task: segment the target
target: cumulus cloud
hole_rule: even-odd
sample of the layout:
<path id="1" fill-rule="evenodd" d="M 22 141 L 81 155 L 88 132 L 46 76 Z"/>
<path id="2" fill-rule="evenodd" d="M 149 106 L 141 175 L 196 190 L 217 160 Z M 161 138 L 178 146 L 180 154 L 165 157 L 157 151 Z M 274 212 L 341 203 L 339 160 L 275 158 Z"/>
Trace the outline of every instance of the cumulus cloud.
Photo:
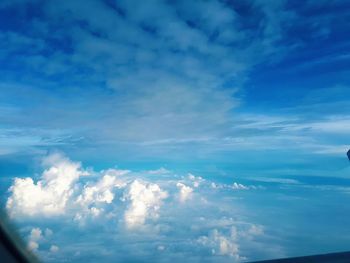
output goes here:
<path id="1" fill-rule="evenodd" d="M 178 184 L 176 185 L 179 190 L 179 198 L 180 202 L 184 202 L 191 197 L 192 191 L 193 193 L 193 188 L 190 187 L 185 185 L 185 184 L 178 182 L 180 183 L 176 183 Z"/>
<path id="2" fill-rule="evenodd" d="M 160 188 L 159 185 L 151 183 L 143 183 L 135 179 L 124 193 L 123 197 L 123 201 L 130 201 L 127 209 L 125 212 L 124 217 L 127 227 L 132 228 L 139 226 L 145 223 L 146 219 L 157 219 L 159 216 L 159 210 L 162 204 L 162 200 L 168 197 L 168 193 Z"/>
<path id="3" fill-rule="evenodd" d="M 241 238 L 249 242 L 256 241 L 254 237 L 263 235 L 263 229 L 259 225 L 249 224 L 239 225 L 232 217 L 216 218 L 217 214 L 228 213 L 235 214 L 230 204 L 224 202 L 233 199 L 222 198 L 233 186 L 219 184 L 192 174 L 181 176 L 168 172 L 165 177 L 148 171 L 136 172 L 125 170 L 108 169 L 99 172 L 89 169 L 89 173 L 77 162 L 72 161 L 62 155 L 53 154 L 45 158 L 43 162 L 45 169 L 39 180 L 28 187 L 23 187 L 17 180 L 34 180 L 30 178 L 16 179 L 10 189 L 10 195 L 7 202 L 7 208 L 14 218 L 22 223 L 28 220 L 40 223 L 41 216 L 45 216 L 45 223 L 56 222 L 58 216 L 62 224 L 69 226 L 67 232 L 73 235 L 80 236 L 76 229 L 78 223 L 79 229 L 100 227 L 102 238 L 111 238 L 111 230 L 117 232 L 121 239 L 125 239 L 124 246 L 131 248 L 132 244 L 128 241 L 131 237 L 136 243 L 148 240 L 152 243 L 148 245 L 159 252 L 166 251 L 171 254 L 174 249 L 173 245 L 175 240 L 187 240 L 179 243 L 177 249 L 186 251 L 190 248 L 194 251 L 204 249 L 211 252 L 210 257 L 227 256 L 235 260 L 244 258 L 240 255 Z M 27 237 L 29 249 L 47 258 L 54 257 L 66 251 L 64 246 L 70 242 L 57 240 L 57 235 L 50 229 L 42 225 L 32 229 Z M 191 207 L 178 204 L 175 199 L 185 204 L 192 196 L 195 189 L 197 197 Z M 35 203 L 31 206 L 25 202 L 32 195 L 36 196 Z M 99 248 L 94 253 L 103 255 L 103 248 Z M 45 206 L 60 208 L 56 211 L 48 210 Z M 217 201 L 224 204 L 220 207 L 216 206 Z M 86 241 L 83 236 L 77 243 Z M 82 251 L 82 256 L 92 251 Z M 181 232 L 167 236 L 176 230 Z M 241 185 L 237 184 L 239 189 L 246 189 Z M 65 198 L 65 202 L 62 204 L 60 197 Z M 63 188 L 61 180 L 67 183 Z M 157 231 L 142 231 L 147 229 L 152 229 Z M 200 213 L 200 220 L 196 219 Z M 39 197 L 43 198 L 48 197 L 42 201 Z"/>
<path id="4" fill-rule="evenodd" d="M 75 202 L 77 204 L 81 207 L 75 217 L 75 220 L 83 222 L 87 216 L 97 217 L 104 211 L 103 207 L 99 207 L 104 204 L 111 204 L 115 197 L 114 190 L 116 188 L 122 188 L 127 184 L 118 177 L 121 175 L 127 174 L 130 171 L 126 171 L 110 169 L 105 172 L 103 176 L 98 182 L 94 183 L 89 183 L 85 185 L 81 193 L 77 198 Z"/>
<path id="5" fill-rule="evenodd" d="M 50 248 L 50 252 L 55 253 L 59 251 L 59 247 L 55 245 L 52 245 Z"/>
<path id="6" fill-rule="evenodd" d="M 236 222 L 232 221 L 232 219 L 222 219 L 217 222 L 217 227 L 221 227 L 221 229 L 215 228 L 209 232 L 208 236 L 202 236 L 197 239 L 197 242 L 203 246 L 209 248 L 213 255 L 223 255 L 230 256 L 234 260 L 239 262 L 248 259 L 240 254 L 240 244 L 242 241 L 253 240 L 255 237 L 264 235 L 263 227 L 261 225 L 257 225 L 248 223 Z"/>
<path id="7" fill-rule="evenodd" d="M 194 188 L 195 186 L 195 188 L 199 187 L 199 185 L 205 181 L 202 177 L 193 175 L 194 174 L 189 173 L 188 176 L 188 178 L 191 182 Z"/>
<path id="8" fill-rule="evenodd" d="M 239 254 L 239 248 L 237 240 L 237 231 L 235 227 L 232 227 L 227 235 L 225 235 L 221 233 L 216 229 L 212 230 L 209 234 L 208 236 L 201 236 L 198 240 L 199 243 L 210 248 L 213 255 L 227 255 L 231 257 L 235 260 L 240 260 L 241 258 Z"/>
<path id="9" fill-rule="evenodd" d="M 39 248 L 39 244 L 37 242 L 33 241 L 29 241 L 28 245 L 28 249 L 34 251 L 38 249 Z"/>
<path id="10" fill-rule="evenodd" d="M 92 178 L 81 187 L 79 180 L 82 176 L 92 175 L 82 168 L 80 163 L 71 161 L 66 157 L 61 154 L 54 153 L 48 156 L 42 162 L 44 167 L 48 167 L 42 174 L 39 180 L 36 183 L 31 177 L 23 178 L 15 178 L 13 185 L 9 189 L 10 195 L 5 206 L 12 217 L 25 216 L 47 216 L 45 217 L 73 214 L 75 213 L 75 220 L 83 222 L 88 216 L 97 217 L 103 212 L 103 204 L 110 204 L 114 199 L 114 189 L 125 187 L 126 183 L 120 178 L 130 171 L 124 170 L 109 169 L 95 174 L 101 179 L 96 181 Z"/>
<path id="11" fill-rule="evenodd" d="M 10 194 L 6 206 L 11 216 L 15 217 L 22 216 L 57 216 L 62 215 L 73 216 L 75 221 L 82 223 L 89 217 L 97 217 L 104 213 L 104 206 L 112 204 L 115 198 L 115 189 L 125 188 L 122 200 L 129 203 L 124 215 L 126 224 L 130 228 L 144 224 L 147 219 L 157 219 L 159 215 L 159 210 L 162 204 L 162 200 L 168 197 L 168 193 L 162 190 L 159 185 L 138 180 L 134 180 L 129 184 L 125 176 L 131 171 L 111 169 L 93 174 L 101 178 L 96 181 L 92 178 L 81 187 L 78 181 L 80 177 L 90 175 L 81 167 L 80 163 L 74 162 L 60 154 L 54 154 L 46 157 L 42 162 L 45 167 L 49 166 L 42 174 L 40 179 L 35 183 L 32 178 L 15 178 L 13 185 L 9 188 Z M 32 247 L 36 247 L 36 242 L 33 238 Z M 164 172 L 163 168 L 160 172 Z"/>
<path id="12" fill-rule="evenodd" d="M 28 239 L 28 242 L 27 247 L 29 250 L 37 252 L 40 247 L 40 244 L 48 242 L 48 241 L 51 237 L 53 233 L 51 229 L 47 228 L 46 228 L 44 232 L 41 228 L 37 227 L 33 228 L 32 228 L 27 239 Z"/>
<path id="13" fill-rule="evenodd" d="M 41 229 L 39 228 L 34 228 L 31 230 L 28 240 L 29 238 L 28 245 L 28 249 L 31 250 L 37 250 L 39 248 L 39 244 L 38 242 L 43 238 Z"/>
<path id="14" fill-rule="evenodd" d="M 42 215 L 46 216 L 55 215 L 59 215 L 64 213 L 68 202 L 73 193 L 73 188 L 74 184 L 79 178 L 81 176 L 87 175 L 87 173 L 81 169 L 80 163 L 70 161 L 69 159 L 60 154 L 53 154 L 44 159 L 43 164 L 50 167 L 44 171 L 40 179 L 36 182 L 31 178 L 15 178 L 14 183 L 9 190 L 11 194 L 7 201 L 6 206 L 11 216 L 18 215 Z"/>
<path id="15" fill-rule="evenodd" d="M 164 169 L 145 171 L 140 174 L 133 173 L 128 170 L 109 169 L 96 172 L 82 168 L 80 162 L 73 162 L 61 154 L 52 154 L 43 159 L 43 164 L 46 168 L 37 182 L 30 178 L 15 178 L 13 185 L 9 189 L 10 195 L 7 200 L 6 206 L 9 213 L 12 217 L 27 216 L 43 216 L 47 217 L 60 216 L 66 216 L 81 224 L 85 224 L 87 219 L 92 219 L 103 216 L 107 218 L 115 217 L 115 211 L 111 211 L 116 202 L 121 200 L 127 203 L 127 208 L 123 215 L 127 227 L 132 228 L 143 224 L 149 219 L 157 219 L 161 205 L 168 196 L 168 192 L 161 187 L 170 187 L 173 183 L 179 192 L 175 194 L 182 204 L 191 198 L 195 189 L 205 188 L 214 189 L 229 188 L 237 190 L 244 190 L 252 188 L 235 182 L 233 185 L 217 184 L 190 173 L 186 176 L 182 176 L 180 181 L 171 180 L 172 175 L 170 171 Z M 148 182 L 147 175 L 167 174 L 167 178 L 162 178 L 160 184 Z M 201 196 L 201 200 L 207 202 L 205 196 Z M 115 198 L 118 190 L 119 197 Z"/>
<path id="16" fill-rule="evenodd" d="M 42 232 L 40 228 L 33 228 L 30 233 L 30 239 L 36 241 L 40 240 L 42 237 Z"/>

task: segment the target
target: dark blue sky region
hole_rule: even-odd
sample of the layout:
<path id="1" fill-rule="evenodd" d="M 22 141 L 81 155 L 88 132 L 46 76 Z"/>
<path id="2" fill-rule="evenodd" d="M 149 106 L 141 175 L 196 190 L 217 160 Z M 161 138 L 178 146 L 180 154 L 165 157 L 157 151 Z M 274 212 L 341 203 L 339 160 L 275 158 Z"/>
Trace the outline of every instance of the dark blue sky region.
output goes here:
<path id="1" fill-rule="evenodd" d="M 346 153 L 349 148 L 350 120 L 350 2 L 343 0 L 308 0 L 304 1 L 272 0 L 227 1 L 105 0 L 44 1 L 40 0 L 2 0 L 0 4 L 0 177 L 1 203 L 18 227 L 29 248 L 46 262 L 95 262 L 97 258 L 104 262 L 156 261 L 221 262 L 244 261 L 348 250 L 350 229 L 344 219 L 349 217 L 350 168 Z"/>

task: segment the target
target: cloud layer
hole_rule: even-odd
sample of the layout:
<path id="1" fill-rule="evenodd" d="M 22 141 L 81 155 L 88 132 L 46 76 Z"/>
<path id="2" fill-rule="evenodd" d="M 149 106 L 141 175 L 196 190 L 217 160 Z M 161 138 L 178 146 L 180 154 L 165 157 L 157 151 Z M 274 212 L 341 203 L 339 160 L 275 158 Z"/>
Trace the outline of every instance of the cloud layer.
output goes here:
<path id="1" fill-rule="evenodd" d="M 106 227 L 105 239 L 109 239 L 116 234 L 124 237 L 127 246 L 131 246 L 133 241 L 138 240 L 141 236 L 146 237 L 153 242 L 157 242 L 157 251 L 176 249 L 180 253 L 190 253 L 184 244 L 190 242 L 195 249 L 192 257 L 202 257 L 200 251 L 208 250 L 212 256 L 226 256 L 236 261 L 242 260 L 239 250 L 240 239 L 232 233 L 233 229 L 240 228 L 234 220 L 230 219 L 224 223 L 214 223 L 218 218 L 207 218 L 189 214 L 188 208 L 193 206 L 197 209 L 212 209 L 210 203 L 215 201 L 216 190 L 223 189 L 234 191 L 243 187 L 237 188 L 217 183 L 217 188 L 212 187 L 213 182 L 191 174 L 180 177 L 165 169 L 160 169 L 155 176 L 154 171 L 137 173 L 126 170 L 109 169 L 98 172 L 88 169 L 84 169 L 81 164 L 70 160 L 62 154 L 54 153 L 43 160 L 42 164 L 45 169 L 36 182 L 31 178 L 15 178 L 11 187 L 6 207 L 9 214 L 13 219 L 25 225 L 25 221 L 38 225 L 29 230 L 28 248 L 37 253 L 47 261 L 66 259 L 73 260 L 72 255 L 67 250 L 70 243 L 65 244 L 59 243 L 60 224 L 64 224 L 73 229 L 77 227 L 83 231 L 102 226 Z M 181 227 L 192 228 L 189 233 L 169 234 Z M 172 246 L 173 239 L 182 238 L 187 241 L 176 248 Z M 42 230 L 48 224 L 54 224 L 54 234 L 51 229 Z M 229 236 L 224 235 L 220 231 L 226 231 L 227 226 L 231 228 Z M 243 238 L 249 235 L 250 231 L 241 229 Z M 55 255 L 56 251 L 61 251 L 59 259 Z M 50 244 L 56 235 L 57 242 Z M 63 223 L 55 223 L 58 218 Z M 78 230 L 70 230 L 73 234 Z M 225 227 L 220 230 L 220 225 Z M 98 245 L 95 249 L 100 249 Z"/>

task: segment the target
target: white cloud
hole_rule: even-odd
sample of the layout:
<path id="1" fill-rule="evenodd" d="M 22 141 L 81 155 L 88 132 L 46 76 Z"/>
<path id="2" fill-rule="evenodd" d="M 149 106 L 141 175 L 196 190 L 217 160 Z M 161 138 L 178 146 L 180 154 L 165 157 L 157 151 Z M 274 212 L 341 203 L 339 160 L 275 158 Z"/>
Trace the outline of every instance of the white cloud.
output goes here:
<path id="1" fill-rule="evenodd" d="M 239 254 L 239 248 L 237 240 L 237 231 L 235 227 L 231 227 L 230 232 L 227 236 L 221 233 L 216 229 L 212 230 L 209 234 L 208 236 L 201 236 L 197 241 L 204 246 L 209 247 L 211 250 L 212 254 L 217 255 L 226 255 L 230 256 L 235 260 L 240 260 L 241 258 Z"/>
<path id="2" fill-rule="evenodd" d="M 190 173 L 188 173 L 188 178 L 191 182 L 192 180 L 193 187 L 195 187 L 196 188 L 200 186 L 200 184 L 204 182 L 205 180 L 201 177 L 200 176 L 196 176 Z"/>
<path id="3" fill-rule="evenodd" d="M 39 244 L 37 242 L 33 241 L 29 241 L 28 245 L 28 249 L 31 250 L 35 251 L 36 250 L 39 248 Z"/>
<path id="4" fill-rule="evenodd" d="M 232 217 L 225 217 L 219 218 L 215 217 L 211 218 L 207 218 L 199 217 L 196 225 L 200 224 L 206 226 L 208 230 L 208 235 L 201 236 L 196 240 L 199 244 L 210 250 L 213 255 L 226 256 L 230 256 L 235 261 L 247 261 L 247 256 L 252 257 L 252 255 L 247 255 L 245 249 L 247 244 L 258 244 L 259 242 L 256 238 L 264 238 L 264 229 L 262 225 L 250 223 L 245 221 L 235 219 Z"/>
<path id="5" fill-rule="evenodd" d="M 184 202 L 190 198 L 192 194 L 193 190 L 194 189 L 180 182 L 176 184 L 176 185 L 179 190 L 179 198 L 180 202 Z"/>
<path id="6" fill-rule="evenodd" d="M 120 188 L 125 187 L 126 183 L 120 179 L 120 175 L 125 175 L 130 171 L 110 169 L 105 172 L 103 176 L 98 182 L 94 183 L 87 183 L 84 187 L 81 193 L 74 202 L 80 206 L 79 210 L 75 217 L 75 220 L 82 222 L 89 216 L 96 217 L 103 213 L 104 209 L 98 206 L 105 204 L 111 204 L 115 197 L 114 190 L 116 188 Z"/>
<path id="7" fill-rule="evenodd" d="M 239 247 L 243 246 L 243 252 L 248 243 L 254 241 L 254 237 L 263 234 L 263 230 L 260 226 L 236 221 L 232 217 L 235 212 L 225 195 L 232 186 L 219 184 L 191 174 L 183 176 L 169 173 L 165 176 L 151 176 L 147 171 L 139 172 L 111 169 L 99 172 L 95 172 L 90 168 L 90 177 L 80 178 L 86 172 L 79 164 L 61 156 L 54 155 L 45 158 L 44 165 L 49 166 L 45 171 L 39 181 L 30 187 L 37 187 L 47 195 L 52 196 L 48 191 L 57 191 L 56 187 L 46 185 L 60 177 L 62 172 L 67 172 L 66 176 L 62 176 L 63 180 L 67 180 L 70 185 L 69 189 L 64 189 L 71 194 L 62 208 L 64 216 L 59 218 L 66 225 L 73 229 L 79 224 L 80 228 L 91 228 L 98 224 L 102 224 L 107 229 L 112 229 L 123 237 L 130 238 L 130 234 L 135 241 L 150 237 L 157 238 L 179 229 L 181 233 L 176 234 L 172 237 L 161 239 L 151 245 L 152 249 L 160 252 L 166 250 L 171 254 L 173 249 L 173 240 L 185 236 L 188 241 L 180 242 L 179 249 L 185 249 L 189 246 L 184 244 L 189 241 L 193 250 L 207 248 L 212 252 L 212 256 L 227 256 L 238 260 L 242 259 Z M 44 227 L 40 228 L 32 228 L 28 237 L 28 248 L 40 255 L 54 257 L 56 252 L 66 250 L 59 234 L 54 236 L 52 230 Z M 45 222 L 54 222 L 52 217 L 62 215 L 61 213 L 49 213 L 44 209 L 38 208 L 35 212 L 24 209 L 21 215 L 35 215 L 35 218 L 18 217 L 18 209 L 26 206 L 18 201 L 22 201 L 25 197 L 14 197 L 14 191 L 20 195 L 29 195 L 23 191 L 31 191 L 31 188 L 23 188 L 21 192 L 16 192 L 18 185 L 14 182 L 8 202 L 13 206 L 8 206 L 9 211 L 14 213 L 22 223 L 29 219 L 33 223 L 42 215 L 52 218 L 45 218 Z M 174 199 L 166 200 L 169 195 L 177 197 L 180 202 L 185 202 L 190 199 L 195 190 L 198 197 L 193 200 L 193 206 L 187 206 L 179 205 Z M 218 219 L 217 214 L 228 213 L 229 217 Z M 181 231 L 187 231 L 185 227 L 190 227 L 189 236 Z M 237 184 L 237 189 L 246 189 L 243 185 Z M 72 178 L 77 178 L 72 182 L 67 179 L 68 174 Z M 199 220 L 192 216 L 195 210 L 195 215 L 200 215 Z M 203 233 L 210 233 L 206 236 L 201 236 Z M 218 208 L 217 202 L 223 203 Z M 242 243 L 237 237 L 244 239 Z M 130 247 L 130 242 L 124 245 Z M 140 233 L 146 234 L 141 238 Z M 104 235 L 111 236 L 102 231 Z M 51 199 L 51 203 L 57 200 Z M 55 182 L 55 186 L 60 184 Z"/>
<path id="8" fill-rule="evenodd" d="M 6 207 L 11 216 L 20 215 L 27 215 L 31 216 L 38 215 L 50 216 L 55 215 L 59 215 L 64 213 L 68 202 L 73 193 L 73 186 L 80 176 L 86 175 L 88 174 L 81 169 L 80 163 L 72 162 L 67 158 L 59 154 L 53 154 L 44 159 L 43 163 L 45 166 L 50 165 L 51 167 L 45 170 L 42 175 L 40 180 L 35 183 L 32 178 L 15 178 L 14 184 L 10 188 L 11 195 L 7 201 Z"/>
<path id="9" fill-rule="evenodd" d="M 39 228 L 32 228 L 29 235 L 28 240 L 28 249 L 31 250 L 35 251 L 39 249 L 39 243 L 43 241 L 44 238 L 42 230 Z"/>
<path id="10" fill-rule="evenodd" d="M 30 233 L 30 240 L 37 241 L 43 238 L 42 236 L 42 232 L 40 228 L 33 228 Z"/>
<path id="11" fill-rule="evenodd" d="M 222 183 L 210 182 L 209 186 L 213 189 L 225 189 L 242 190 L 259 189 L 263 188 L 261 186 L 251 185 L 246 185 L 236 182 L 235 182 L 232 184 L 226 184 Z"/>
<path id="12" fill-rule="evenodd" d="M 132 228 L 143 225 L 148 218 L 153 219 L 157 219 L 159 216 L 158 212 L 162 204 L 163 199 L 167 198 L 168 194 L 167 192 L 162 190 L 157 184 L 149 183 L 143 183 L 135 179 L 124 193 L 122 200 L 130 202 L 126 211 L 125 212 L 124 217 L 127 227 Z"/>
<path id="13" fill-rule="evenodd" d="M 28 237 L 28 243 L 27 248 L 32 251 L 38 253 L 39 247 L 40 249 L 40 244 L 44 244 L 49 242 L 48 241 L 52 238 L 53 232 L 51 229 L 47 228 L 43 232 L 40 228 L 36 227 L 32 228 Z M 49 249 L 50 253 L 55 253 L 59 251 L 59 247 L 56 245 L 51 245 Z"/>
<path id="14" fill-rule="evenodd" d="M 13 185 L 9 189 L 11 194 L 7 200 L 6 207 L 9 213 L 12 217 L 25 216 L 53 216 L 74 214 L 75 220 L 82 222 L 89 216 L 96 217 L 100 215 L 104 210 L 102 206 L 105 204 L 111 204 L 114 199 L 114 189 L 125 187 L 127 183 L 120 178 L 131 171 L 124 170 L 109 169 L 95 174 L 101 179 L 96 182 L 92 179 L 84 184 L 82 188 L 79 184 L 79 180 L 81 176 L 89 175 L 89 173 L 81 168 L 80 163 L 72 161 L 60 154 L 52 154 L 43 159 L 43 165 L 48 168 L 43 172 L 40 179 L 35 183 L 33 179 L 29 177 L 25 178 L 15 178 Z"/>
<path id="15" fill-rule="evenodd" d="M 55 245 L 51 245 L 50 250 L 50 252 L 55 253 L 59 251 L 59 247 Z"/>
<path id="16" fill-rule="evenodd" d="M 245 186 L 242 184 L 235 182 L 234 182 L 232 186 L 231 185 L 232 189 L 239 190 L 247 190 L 250 188 L 246 186 Z"/>

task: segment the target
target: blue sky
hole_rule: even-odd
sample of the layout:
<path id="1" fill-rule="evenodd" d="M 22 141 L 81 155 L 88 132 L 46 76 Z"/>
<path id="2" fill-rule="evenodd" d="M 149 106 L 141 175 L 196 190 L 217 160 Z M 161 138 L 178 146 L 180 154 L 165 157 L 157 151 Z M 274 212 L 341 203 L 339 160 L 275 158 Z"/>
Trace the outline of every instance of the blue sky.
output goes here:
<path id="1" fill-rule="evenodd" d="M 136 261 L 169 261 L 185 258 L 189 261 L 241 261 L 345 250 L 346 238 L 338 235 L 350 231 L 344 220 L 350 213 L 345 204 L 349 198 L 350 168 L 345 154 L 349 147 L 350 119 L 350 42 L 348 38 L 350 15 L 350 4 L 345 1 L 265 1 L 261 0 L 241 1 L 130 1 L 97 0 L 81 1 L 2 0 L 0 4 L 0 186 L 3 205 L 18 223 L 20 232 L 44 261 L 84 261 L 93 254 L 107 262 L 118 258 L 123 262 L 125 253 Z M 128 227 L 128 217 L 139 205 L 145 209 L 137 219 L 137 227 Z M 92 188 L 97 191 L 83 203 L 84 190 Z M 310 216 L 320 217 L 317 225 L 310 221 Z M 204 215 L 195 214 L 190 207 L 196 207 Z M 70 240 L 79 236 L 79 242 L 73 245 Z M 92 233 L 102 233 L 96 239 Z M 27 199 L 36 201 L 29 205 Z"/>

